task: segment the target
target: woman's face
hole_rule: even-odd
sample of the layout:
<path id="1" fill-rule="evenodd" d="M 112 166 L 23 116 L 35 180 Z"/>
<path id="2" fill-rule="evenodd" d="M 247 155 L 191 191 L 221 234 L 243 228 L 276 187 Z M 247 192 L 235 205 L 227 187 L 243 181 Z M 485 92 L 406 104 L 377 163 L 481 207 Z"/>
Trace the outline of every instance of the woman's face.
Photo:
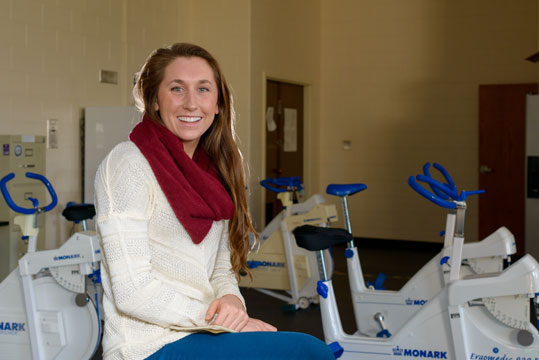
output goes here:
<path id="1" fill-rule="evenodd" d="M 218 90 L 212 69 L 205 59 L 197 57 L 178 57 L 165 68 L 164 76 L 159 86 L 157 99 L 156 110 L 160 111 L 160 116 L 166 127 L 182 141 L 187 154 L 192 157 L 201 137 L 212 124 L 215 116 L 218 112 Z"/>

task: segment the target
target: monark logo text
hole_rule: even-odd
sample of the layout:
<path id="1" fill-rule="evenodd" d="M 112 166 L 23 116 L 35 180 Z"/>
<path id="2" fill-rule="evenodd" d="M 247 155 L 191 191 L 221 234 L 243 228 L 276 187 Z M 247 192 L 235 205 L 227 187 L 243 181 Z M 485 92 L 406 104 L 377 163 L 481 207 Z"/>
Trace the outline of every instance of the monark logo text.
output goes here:
<path id="1" fill-rule="evenodd" d="M 15 335 L 19 332 L 21 331 L 25 331 L 25 323 L 9 322 L 0 322 L 0 335 L 7 334 Z"/>
<path id="2" fill-rule="evenodd" d="M 79 258 L 82 256 L 79 254 L 73 254 L 71 255 L 66 255 L 56 256 L 52 259 L 55 261 L 71 259 Z"/>
<path id="3" fill-rule="evenodd" d="M 247 261 L 247 265 L 252 269 L 259 267 L 268 267 L 283 268 L 285 267 L 285 263 L 283 262 L 279 262 L 261 261 Z"/>
<path id="4" fill-rule="evenodd" d="M 405 300 L 406 305 L 410 306 L 413 305 L 417 305 L 421 306 L 425 305 L 428 301 L 429 300 L 419 299 L 413 299 L 409 298 Z"/>
<path id="5" fill-rule="evenodd" d="M 436 359 L 447 359 L 447 351 L 438 351 L 418 349 L 404 349 L 397 346 L 396 348 L 393 348 L 393 355 L 397 356 L 401 356 L 417 358 Z"/>

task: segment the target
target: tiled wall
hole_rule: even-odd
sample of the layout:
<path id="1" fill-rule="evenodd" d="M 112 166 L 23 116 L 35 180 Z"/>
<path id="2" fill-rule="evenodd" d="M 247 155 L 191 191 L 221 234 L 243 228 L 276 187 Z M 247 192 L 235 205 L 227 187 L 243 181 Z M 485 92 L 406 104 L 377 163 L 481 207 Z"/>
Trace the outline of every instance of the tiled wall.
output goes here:
<path id="1" fill-rule="evenodd" d="M 131 104 L 131 86 L 134 73 L 138 70 L 152 49 L 171 42 L 177 37 L 180 2 L 171 0 L 146 1 L 140 0 L 0 0 L 0 80 L 0 134 L 15 134 L 45 135 L 47 119 L 58 119 L 58 149 L 47 149 L 47 176 L 58 192 L 59 206 L 47 216 L 47 247 L 54 247 L 66 240 L 69 227 L 66 220 L 61 217 L 61 211 L 68 201 L 81 200 L 79 123 L 85 106 L 123 106 Z M 115 85 L 99 83 L 99 69 L 118 71 L 119 83 Z"/>

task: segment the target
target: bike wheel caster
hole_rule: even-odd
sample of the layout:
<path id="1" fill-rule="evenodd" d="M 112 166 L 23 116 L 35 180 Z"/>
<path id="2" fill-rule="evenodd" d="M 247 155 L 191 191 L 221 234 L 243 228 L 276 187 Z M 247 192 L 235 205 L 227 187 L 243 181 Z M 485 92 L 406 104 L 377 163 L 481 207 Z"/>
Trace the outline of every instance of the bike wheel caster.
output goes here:
<path id="1" fill-rule="evenodd" d="M 307 297 L 300 297 L 298 301 L 298 306 L 302 309 L 307 309 L 310 305 L 311 302 L 310 301 Z"/>

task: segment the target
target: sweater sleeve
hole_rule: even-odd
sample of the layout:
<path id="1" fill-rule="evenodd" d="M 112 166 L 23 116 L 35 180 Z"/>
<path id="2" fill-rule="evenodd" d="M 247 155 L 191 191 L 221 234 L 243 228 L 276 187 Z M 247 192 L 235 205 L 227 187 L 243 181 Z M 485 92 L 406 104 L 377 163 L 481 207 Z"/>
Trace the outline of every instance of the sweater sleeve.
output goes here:
<path id="1" fill-rule="evenodd" d="M 230 294 L 237 296 L 242 302 L 245 308 L 246 306 L 243 296 L 241 294 L 235 274 L 232 269 L 231 262 L 231 255 L 228 238 L 228 231 L 227 233 L 228 226 L 226 226 L 220 240 L 219 249 L 216 258 L 215 266 L 210 281 L 216 295 L 216 299 L 225 295 Z"/>
<path id="2" fill-rule="evenodd" d="M 123 156 L 108 156 L 96 173 L 95 186 L 97 217 L 97 226 L 101 238 L 106 269 L 108 272 L 112 299 L 118 310 L 134 318 L 165 327 L 173 325 L 184 327 L 205 326 L 204 317 L 208 304 L 184 295 L 177 288 L 157 278 L 153 269 L 148 231 L 149 221 L 154 195 L 149 175 L 138 157 L 121 155 Z"/>

